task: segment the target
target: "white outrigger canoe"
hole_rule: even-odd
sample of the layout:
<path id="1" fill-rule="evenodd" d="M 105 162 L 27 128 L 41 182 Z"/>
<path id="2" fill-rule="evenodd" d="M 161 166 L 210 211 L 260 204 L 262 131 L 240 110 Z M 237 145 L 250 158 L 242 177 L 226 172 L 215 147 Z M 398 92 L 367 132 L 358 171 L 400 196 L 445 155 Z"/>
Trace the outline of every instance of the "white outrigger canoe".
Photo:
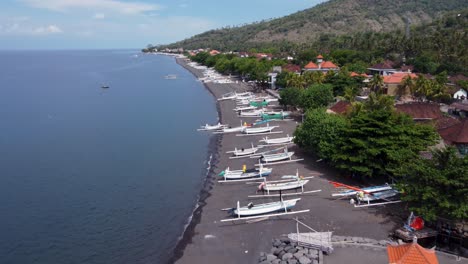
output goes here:
<path id="1" fill-rule="evenodd" d="M 203 126 L 200 126 L 202 127 L 196 130 L 200 131 L 213 131 L 220 130 L 228 126 L 220 123 L 219 123 L 215 125 L 209 125 L 207 124 Z"/>
<path id="2" fill-rule="evenodd" d="M 290 181 L 284 182 L 264 182 L 259 185 L 259 189 L 262 190 L 269 192 L 272 191 L 279 191 L 296 189 L 301 188 L 306 184 L 310 181 L 309 180 L 300 178 L 297 180 Z"/>
<path id="3" fill-rule="evenodd" d="M 257 169 L 257 168 L 246 170 L 233 170 L 231 171 L 229 167 L 217 175 L 224 178 L 224 181 L 219 181 L 222 182 L 232 182 L 245 181 L 263 179 L 263 177 L 269 176 L 271 174 L 272 170 L 271 168 L 264 168 L 262 165 L 261 167 Z"/>
<path id="4" fill-rule="evenodd" d="M 254 110 L 258 107 L 252 106 L 240 106 L 235 108 L 234 107 L 233 111 L 238 111 L 236 112 L 241 111 L 241 112 L 243 111 Z"/>
<path id="5" fill-rule="evenodd" d="M 294 137 L 287 135 L 286 137 L 278 138 L 274 138 L 270 139 L 267 137 L 266 137 L 259 141 L 262 142 L 263 142 L 268 145 L 275 145 L 288 144 L 293 143 Z"/>
<path id="6" fill-rule="evenodd" d="M 248 134 L 260 134 L 272 132 L 273 129 L 279 127 L 277 126 L 269 126 L 269 124 L 268 123 L 266 127 L 252 127 L 246 128 L 243 132 L 243 133 Z"/>
<path id="7" fill-rule="evenodd" d="M 247 111 L 240 111 L 239 116 L 242 117 L 259 117 L 265 112 L 261 109 L 257 109 L 259 110 Z"/>
<path id="8" fill-rule="evenodd" d="M 229 151 L 225 153 L 233 153 L 234 157 L 234 158 L 239 157 L 251 156 L 252 155 L 256 153 L 259 149 L 258 147 L 254 147 L 252 143 L 252 147 L 250 148 L 245 148 L 237 149 L 236 147 L 234 151 Z"/>
<path id="9" fill-rule="evenodd" d="M 293 208 L 296 204 L 302 198 L 295 198 L 295 199 L 273 202 L 261 204 L 256 204 L 250 203 L 246 206 L 240 207 L 239 202 L 237 204 L 237 208 L 232 208 L 229 212 L 231 215 L 241 217 L 247 216 L 251 216 L 265 214 L 281 211 L 287 212 L 288 209 Z"/>
<path id="10" fill-rule="evenodd" d="M 290 152 L 284 151 L 286 152 L 275 154 L 266 154 L 262 155 L 261 161 L 265 162 L 265 163 L 281 161 L 283 160 L 290 159 L 294 154 L 294 152 Z"/>

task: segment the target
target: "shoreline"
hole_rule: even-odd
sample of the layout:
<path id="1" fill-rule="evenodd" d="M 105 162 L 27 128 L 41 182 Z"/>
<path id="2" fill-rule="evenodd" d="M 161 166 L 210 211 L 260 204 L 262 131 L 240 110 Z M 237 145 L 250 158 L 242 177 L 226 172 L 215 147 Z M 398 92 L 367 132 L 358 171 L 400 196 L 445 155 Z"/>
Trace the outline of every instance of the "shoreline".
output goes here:
<path id="1" fill-rule="evenodd" d="M 212 190 L 213 186 L 212 180 L 214 179 L 216 165 L 219 161 L 220 154 L 220 148 L 223 136 L 222 134 L 216 135 L 213 134 L 208 145 L 208 151 L 207 155 L 210 162 L 210 167 L 207 172 L 202 184 L 202 187 L 199 193 L 196 207 L 192 213 L 191 218 L 183 232 L 174 249 L 171 257 L 168 261 L 168 263 L 174 263 L 181 258 L 187 245 L 191 243 L 195 233 L 195 228 L 200 222 L 203 209 L 206 204 L 206 199 L 212 195 L 210 191 Z M 216 105 L 216 110 L 218 115 L 218 119 L 221 124 L 223 121 L 223 117 L 220 105 L 214 93 L 206 83 L 202 83 L 207 91 L 211 94 L 215 101 Z M 187 65 L 183 58 L 179 58 L 175 57 L 175 62 L 189 72 L 196 78 L 200 78 L 195 70 Z M 210 155 L 212 159 L 209 159 Z"/>

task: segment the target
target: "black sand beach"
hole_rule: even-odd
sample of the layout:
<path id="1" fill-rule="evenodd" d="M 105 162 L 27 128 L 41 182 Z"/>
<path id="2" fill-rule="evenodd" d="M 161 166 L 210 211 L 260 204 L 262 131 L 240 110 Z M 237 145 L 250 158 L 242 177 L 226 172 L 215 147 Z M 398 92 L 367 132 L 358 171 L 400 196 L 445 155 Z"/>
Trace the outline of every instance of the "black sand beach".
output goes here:
<path id="1" fill-rule="evenodd" d="M 321 192 L 303 196 L 294 209 L 295 211 L 309 209 L 309 213 L 272 218 L 268 220 L 249 224 L 241 223 L 221 223 L 220 220 L 228 217 L 227 213 L 221 209 L 235 206 L 238 200 L 244 206 L 249 200 L 247 196 L 255 194 L 258 185 L 248 185 L 244 183 L 217 183 L 218 173 L 228 167 L 235 170 L 241 168 L 244 163 L 251 169 L 258 159 L 229 159 L 229 154 L 224 154 L 235 148 L 250 147 L 251 143 L 257 145 L 262 136 L 238 137 L 234 134 L 212 136 L 217 148 L 205 186 L 200 195 L 199 205 L 188 228 L 176 249 L 172 262 L 183 264 L 188 263 L 258 263 L 260 252 L 270 252 L 272 238 L 278 238 L 284 234 L 295 232 L 296 225 L 292 218 L 296 217 L 317 231 L 333 231 L 333 235 L 368 238 L 378 240 L 385 240 L 393 229 L 402 225 L 401 218 L 398 213 L 403 204 L 395 204 L 382 207 L 355 208 L 346 200 L 337 200 L 329 196 L 334 188 L 327 181 L 332 180 L 346 181 L 325 164 L 316 162 L 316 158 L 305 155 L 295 146 L 289 148 L 298 157 L 302 157 L 305 161 L 272 166 L 273 170 L 270 180 L 279 179 L 281 175 L 292 175 L 299 169 L 299 175 L 306 177 L 315 176 L 306 186 L 306 190 L 322 189 Z M 325 257 L 324 263 L 387 263 L 386 249 L 338 248 L 331 255 Z M 235 103 L 229 100 L 218 102 L 218 109 L 221 123 L 236 126 L 240 125 L 240 119 L 233 110 Z M 226 93 L 234 91 L 240 92 L 248 90 L 248 86 L 243 83 L 220 84 L 214 83 L 204 83 L 208 90 L 217 98 Z M 278 125 L 283 134 L 270 135 L 273 138 L 291 135 L 298 124 L 294 121 L 270 122 L 270 125 Z M 177 58 L 177 62 L 198 77 L 202 77 L 202 71 L 188 66 L 185 60 Z M 439 255 L 440 263 L 456 263 L 452 258 L 444 257 L 444 262 Z M 278 198 L 262 199 L 253 200 L 258 203 L 278 200 Z M 246 118 L 242 120 L 249 123 L 255 122 L 255 118 Z"/>

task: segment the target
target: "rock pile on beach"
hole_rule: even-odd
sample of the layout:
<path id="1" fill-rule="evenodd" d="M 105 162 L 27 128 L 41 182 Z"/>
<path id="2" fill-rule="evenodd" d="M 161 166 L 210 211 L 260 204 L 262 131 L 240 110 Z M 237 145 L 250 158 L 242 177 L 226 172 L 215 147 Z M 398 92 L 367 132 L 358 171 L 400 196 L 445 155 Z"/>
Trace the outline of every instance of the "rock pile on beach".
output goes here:
<path id="1" fill-rule="evenodd" d="M 297 245 L 297 243 L 293 242 L 286 238 L 279 239 L 274 239 L 272 242 L 272 247 L 269 253 L 261 252 L 258 263 L 263 264 L 316 264 L 320 263 L 323 258 L 323 253 L 317 250 L 305 248 Z"/>

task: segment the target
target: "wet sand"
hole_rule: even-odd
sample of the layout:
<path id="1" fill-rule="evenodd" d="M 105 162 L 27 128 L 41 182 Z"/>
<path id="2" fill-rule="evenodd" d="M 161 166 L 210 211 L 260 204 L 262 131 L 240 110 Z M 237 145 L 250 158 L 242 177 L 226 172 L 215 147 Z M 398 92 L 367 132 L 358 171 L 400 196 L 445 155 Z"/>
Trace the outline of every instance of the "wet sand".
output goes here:
<path id="1" fill-rule="evenodd" d="M 250 201 L 258 203 L 277 201 L 278 198 L 250 199 L 246 196 L 256 194 L 257 185 L 241 183 L 219 183 L 217 174 L 228 166 L 234 170 L 241 169 L 244 163 L 251 169 L 259 159 L 229 159 L 230 154 L 225 153 L 235 148 L 250 147 L 251 142 L 256 146 L 264 136 L 239 137 L 234 134 L 216 135 L 217 152 L 204 188 L 201 192 L 199 206 L 182 240 L 177 247 L 173 262 L 182 264 L 189 263 L 257 263 L 261 252 L 270 252 L 272 238 L 278 238 L 284 234 L 295 232 L 296 225 L 292 218 L 297 217 L 303 222 L 318 231 L 333 231 L 335 235 L 363 237 L 379 240 L 385 240 L 393 229 L 401 225 L 401 217 L 397 216 L 402 204 L 394 204 L 381 207 L 355 208 L 346 200 L 337 200 L 329 195 L 335 190 L 327 181 L 338 180 L 342 182 L 350 182 L 325 164 L 315 161 L 318 159 L 303 153 L 295 146 L 290 147 L 288 151 L 295 151 L 295 158 L 304 158 L 304 161 L 272 166 L 273 170 L 269 180 L 278 180 L 283 175 L 295 175 L 297 168 L 303 177 L 315 176 L 305 187 L 305 191 L 321 189 L 321 192 L 302 196 L 293 211 L 310 209 L 309 213 L 277 217 L 267 220 L 249 224 L 241 223 L 221 223 L 220 220 L 230 217 L 221 208 L 235 207 L 238 200 L 244 206 Z M 362 259 L 385 259 L 386 251 L 371 250 L 366 258 L 359 256 L 369 251 L 336 248 L 337 252 L 341 250 L 342 254 L 335 254 L 325 257 L 325 264 L 343 263 L 343 252 L 354 252 L 346 258 L 347 263 L 362 263 Z M 240 123 L 240 119 L 232 109 L 236 107 L 234 101 L 218 101 L 218 109 L 221 123 L 237 127 Z M 240 92 L 248 90 L 248 86 L 243 83 L 226 84 L 204 83 L 208 90 L 217 98 L 226 93 L 234 91 Z M 298 123 L 294 121 L 270 122 L 270 125 L 281 126 L 275 130 L 283 131 L 283 133 L 268 136 L 272 138 L 283 137 L 287 134 L 292 135 Z M 202 77 L 202 71 L 187 66 L 185 60 L 177 59 L 178 63 L 198 77 Z M 243 118 L 248 123 L 253 123 L 257 118 Z"/>

